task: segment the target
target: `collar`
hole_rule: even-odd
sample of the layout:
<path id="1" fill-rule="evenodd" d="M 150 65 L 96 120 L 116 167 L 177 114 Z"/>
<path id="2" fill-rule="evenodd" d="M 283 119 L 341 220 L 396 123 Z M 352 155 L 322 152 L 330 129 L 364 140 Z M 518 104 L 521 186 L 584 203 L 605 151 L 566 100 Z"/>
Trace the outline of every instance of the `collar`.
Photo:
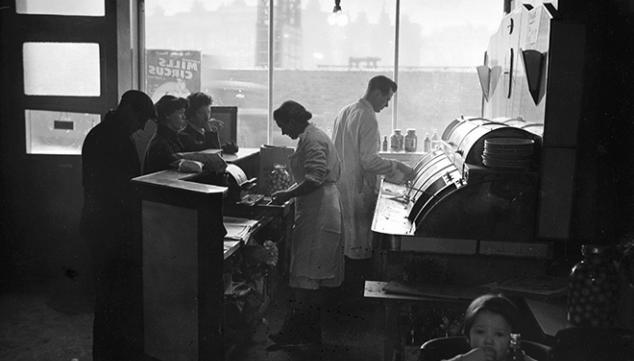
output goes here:
<path id="1" fill-rule="evenodd" d="M 298 141 L 302 141 L 305 138 L 306 134 L 307 132 L 308 134 L 309 127 L 312 127 L 313 125 L 313 124 L 309 122 L 307 126 L 305 128 L 303 132 L 298 135 Z"/>
<path id="2" fill-rule="evenodd" d="M 364 98 L 361 98 L 359 101 L 359 103 L 365 106 L 374 112 L 374 109 L 372 105 L 369 101 Z"/>

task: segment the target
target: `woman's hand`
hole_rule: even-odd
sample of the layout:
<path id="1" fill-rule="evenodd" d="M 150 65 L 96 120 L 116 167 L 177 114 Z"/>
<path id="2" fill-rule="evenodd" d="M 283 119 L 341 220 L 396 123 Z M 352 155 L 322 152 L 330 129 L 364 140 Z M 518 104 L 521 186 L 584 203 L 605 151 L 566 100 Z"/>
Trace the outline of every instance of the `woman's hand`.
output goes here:
<path id="1" fill-rule="evenodd" d="M 224 122 L 220 120 L 213 118 L 211 118 L 206 122 L 207 130 L 217 132 L 222 128 L 224 127 Z"/>
<path id="2" fill-rule="evenodd" d="M 271 197 L 272 197 L 272 201 L 271 204 L 278 205 L 284 204 L 287 201 L 292 197 L 289 191 L 285 190 L 281 190 L 283 191 L 278 191 L 273 193 Z"/>

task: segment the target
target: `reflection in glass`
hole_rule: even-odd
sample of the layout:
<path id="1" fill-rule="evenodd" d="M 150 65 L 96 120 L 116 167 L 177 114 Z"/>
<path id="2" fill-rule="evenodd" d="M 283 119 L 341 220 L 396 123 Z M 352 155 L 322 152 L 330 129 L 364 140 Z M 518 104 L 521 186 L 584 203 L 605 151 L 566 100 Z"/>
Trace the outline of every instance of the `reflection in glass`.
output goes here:
<path id="1" fill-rule="evenodd" d="M 16 12 L 20 14 L 32 14 L 55 15 L 80 16 L 105 16 L 104 0 L 18 0 L 16 3 Z"/>
<path id="2" fill-rule="evenodd" d="M 77 155 L 81 154 L 81 148 L 85 137 L 92 127 L 98 124 L 101 118 L 99 114 L 78 113 L 51 111 L 33 110 L 25 110 L 26 154 L 64 154 Z"/>
<path id="3" fill-rule="evenodd" d="M 26 95 L 88 96 L 100 96 L 100 68 L 99 43 L 67 43 L 45 42 L 28 42 L 23 44 L 24 91 Z"/>

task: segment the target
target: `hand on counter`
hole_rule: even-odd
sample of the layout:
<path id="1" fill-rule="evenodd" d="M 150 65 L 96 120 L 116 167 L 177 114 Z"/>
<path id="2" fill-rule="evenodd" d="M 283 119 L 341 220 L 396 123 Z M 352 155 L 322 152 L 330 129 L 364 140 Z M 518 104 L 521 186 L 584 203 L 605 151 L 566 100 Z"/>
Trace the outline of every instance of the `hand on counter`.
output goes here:
<path id="1" fill-rule="evenodd" d="M 414 171 L 411 167 L 404 163 L 398 161 L 394 161 L 391 173 L 386 176 L 386 181 L 395 184 L 403 184 L 410 180 L 414 177 Z"/>
<path id="2" fill-rule="evenodd" d="M 216 173 L 221 173 L 226 170 L 227 164 L 221 157 L 218 153 L 192 152 L 185 152 L 183 153 L 177 153 L 180 158 L 183 159 L 200 162 L 204 164 L 204 171 L 210 171 Z"/>
<path id="3" fill-rule="evenodd" d="M 183 159 L 179 159 L 177 162 L 177 169 L 179 172 L 188 173 L 201 173 L 203 170 L 204 165 L 202 162 L 191 160 Z"/>
<path id="4" fill-rule="evenodd" d="M 235 143 L 231 142 L 228 143 L 223 145 L 222 144 L 221 150 L 222 148 L 222 153 L 229 154 L 235 154 L 238 152 L 239 148 Z"/>
<path id="5" fill-rule="evenodd" d="M 274 192 L 271 197 L 272 197 L 272 201 L 271 204 L 278 205 L 284 204 L 286 202 L 293 197 L 291 195 L 288 190 L 282 190 L 280 191 Z"/>
<path id="6" fill-rule="evenodd" d="M 415 175 L 414 169 L 405 163 L 399 162 L 397 165 L 399 169 L 405 176 L 405 181 L 407 181 L 412 180 Z"/>

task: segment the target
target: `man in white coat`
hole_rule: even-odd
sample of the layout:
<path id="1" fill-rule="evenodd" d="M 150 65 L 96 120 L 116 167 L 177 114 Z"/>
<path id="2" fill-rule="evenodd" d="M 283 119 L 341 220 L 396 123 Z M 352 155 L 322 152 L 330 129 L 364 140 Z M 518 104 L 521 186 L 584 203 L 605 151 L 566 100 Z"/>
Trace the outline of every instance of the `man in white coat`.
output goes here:
<path id="1" fill-rule="evenodd" d="M 407 181 L 413 174 L 412 168 L 402 162 L 383 158 L 379 155 L 380 137 L 376 114 L 388 106 L 390 100 L 397 89 L 397 84 L 386 76 L 378 75 L 370 80 L 364 96 L 356 102 L 346 106 L 338 113 L 334 124 L 332 138 L 342 164 L 342 173 L 337 184 L 340 191 L 344 224 L 346 283 L 349 287 L 353 287 L 355 296 L 363 292 L 363 280 L 369 276 L 373 246 L 371 225 L 378 189 L 377 176 L 382 175 L 392 176 L 398 172 L 404 173 Z"/>

